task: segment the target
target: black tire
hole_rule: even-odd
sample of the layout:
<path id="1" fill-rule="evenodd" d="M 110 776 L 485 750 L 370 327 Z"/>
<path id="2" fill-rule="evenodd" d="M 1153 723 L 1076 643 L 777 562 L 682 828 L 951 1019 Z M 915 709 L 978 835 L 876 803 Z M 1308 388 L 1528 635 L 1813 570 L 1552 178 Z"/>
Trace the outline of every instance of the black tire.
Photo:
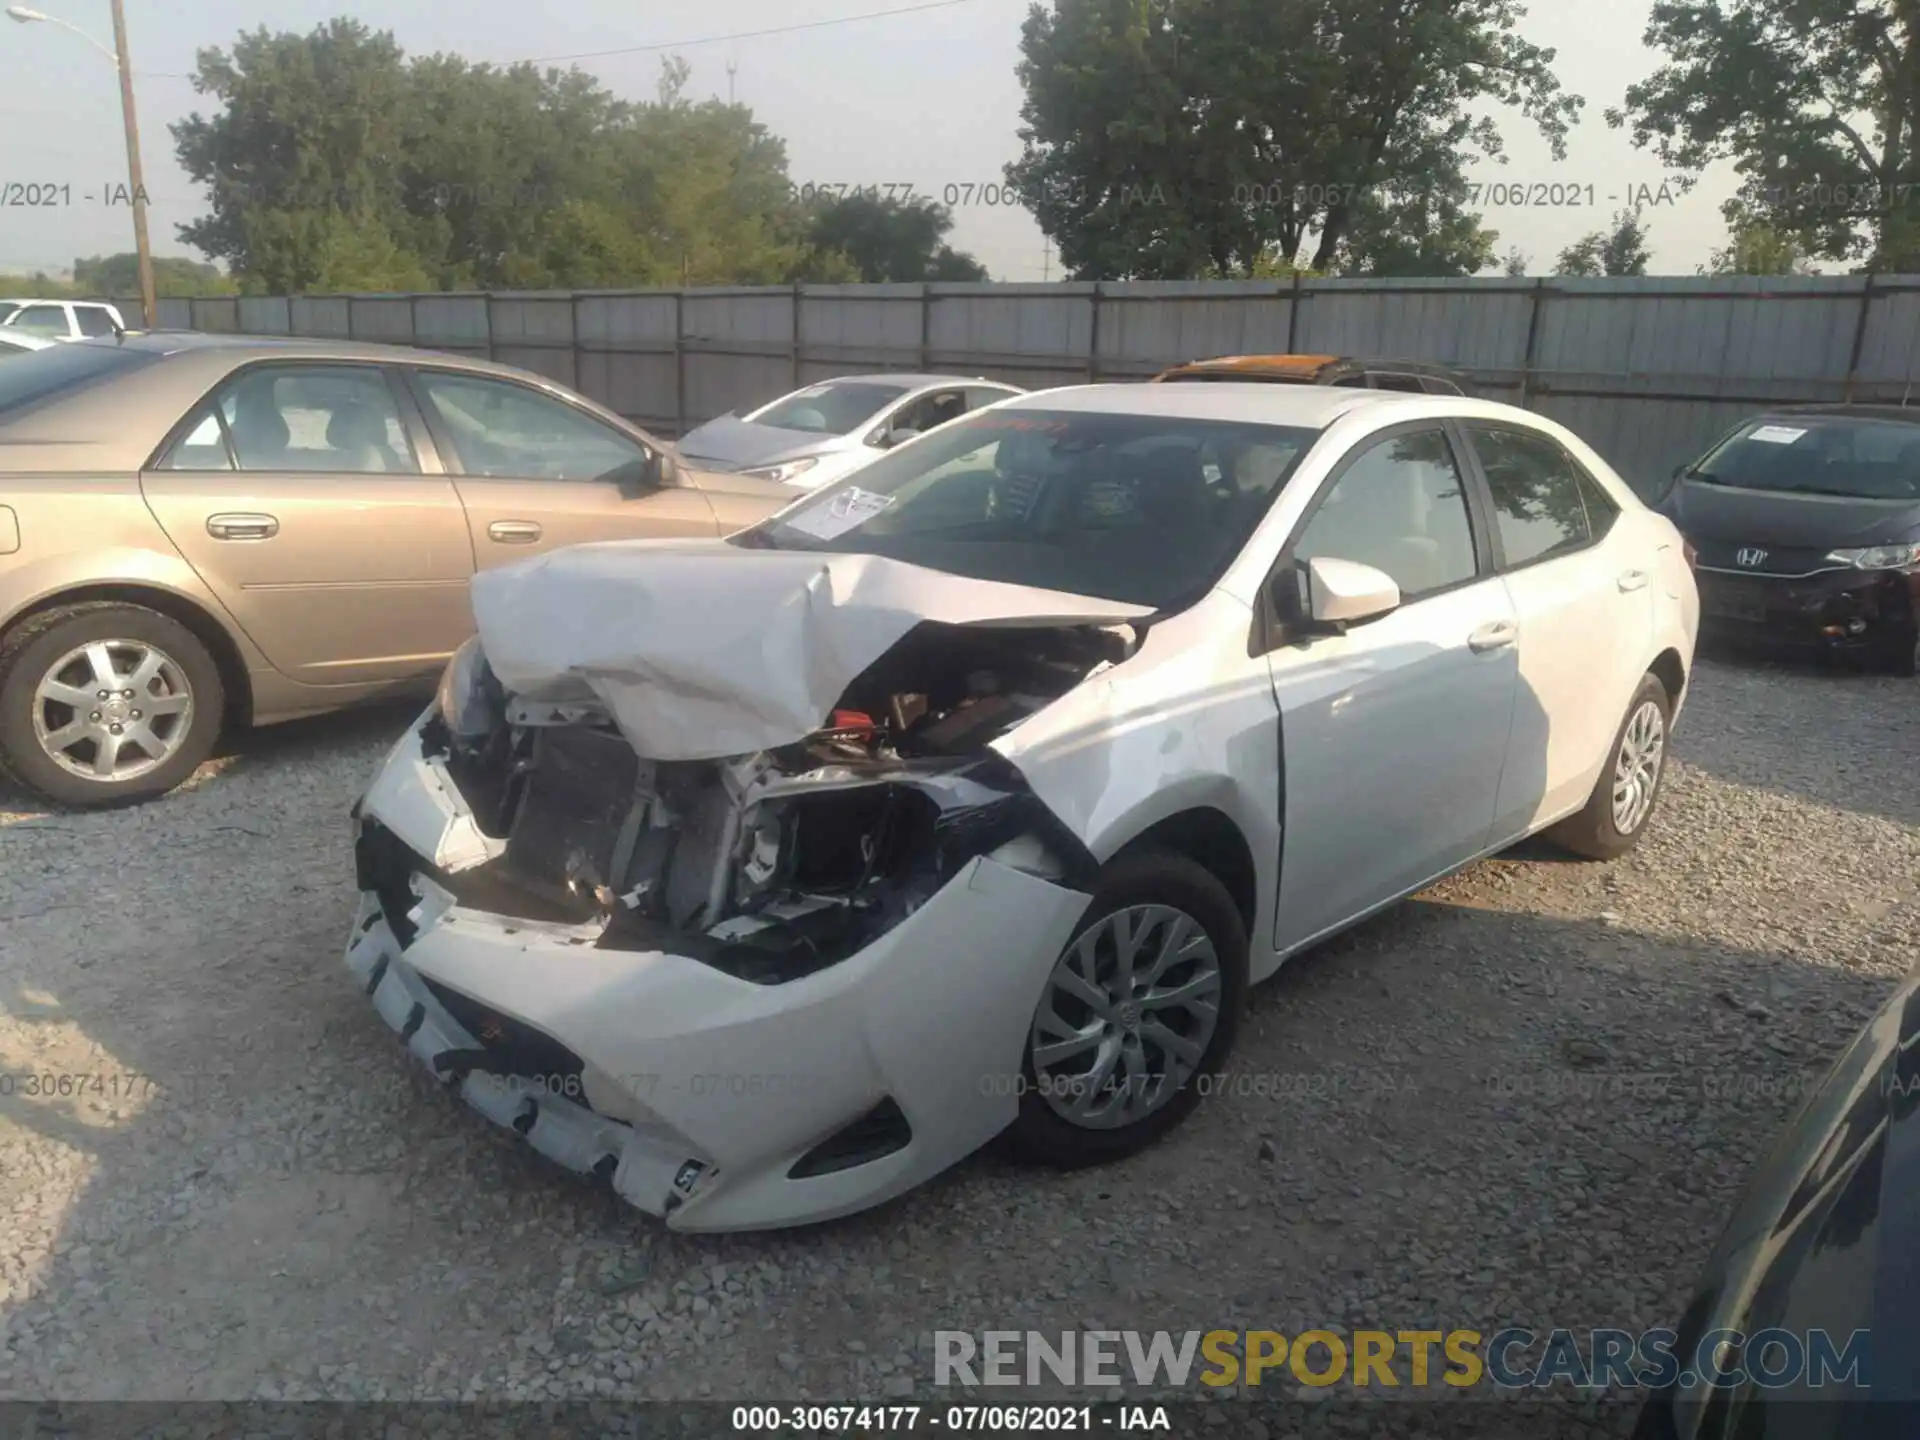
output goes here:
<path id="1" fill-rule="evenodd" d="M 1895 676 L 1912 678 L 1920 675 L 1920 632 L 1909 635 L 1888 650 L 1884 663 L 1885 671 Z"/>
<path id="2" fill-rule="evenodd" d="M 1577 856 L 1597 860 L 1613 860 L 1634 849 L 1657 813 L 1666 773 L 1666 748 L 1671 729 L 1672 701 L 1661 681 L 1651 673 L 1643 677 L 1616 732 L 1596 785 L 1584 809 L 1551 828 L 1547 838 Z M 1661 756 L 1654 774 L 1652 800 L 1631 832 L 1623 833 L 1617 824 L 1613 804 L 1616 774 L 1630 725 L 1649 702 L 1658 708 L 1661 740 Z"/>
<path id="3" fill-rule="evenodd" d="M 94 602 L 59 608 L 31 617 L 0 641 L 0 767 L 17 782 L 62 806 L 92 808 L 135 803 L 168 792 L 188 778 L 212 753 L 223 724 L 226 696 L 217 664 L 201 640 L 175 619 L 141 606 L 111 602 Z M 170 726 L 166 738 L 174 743 L 160 764 L 126 779 L 92 779 L 74 773 L 46 755 L 34 729 L 36 691 L 51 669 L 69 652 L 95 641 L 128 641 L 152 646 L 174 662 L 184 679 L 192 703 L 176 739 Z"/>
<path id="4" fill-rule="evenodd" d="M 1248 987 L 1248 942 L 1242 916 L 1225 887 L 1210 871 L 1184 856 L 1146 848 L 1118 856 L 1105 867 L 1074 939 L 1119 910 L 1147 904 L 1172 906 L 1196 921 L 1212 943 L 1222 981 L 1214 1034 L 1191 1076 L 1163 1103 L 1135 1122 L 1113 1129 L 1091 1129 L 1073 1123 L 1056 1112 L 1041 1091 L 1033 1059 L 1031 1032 L 1022 1037 L 1022 1089 L 1018 1116 L 1004 1136 L 1007 1148 L 1016 1159 L 1065 1170 L 1110 1162 L 1139 1152 L 1181 1123 L 1199 1103 L 1232 1050 Z"/>

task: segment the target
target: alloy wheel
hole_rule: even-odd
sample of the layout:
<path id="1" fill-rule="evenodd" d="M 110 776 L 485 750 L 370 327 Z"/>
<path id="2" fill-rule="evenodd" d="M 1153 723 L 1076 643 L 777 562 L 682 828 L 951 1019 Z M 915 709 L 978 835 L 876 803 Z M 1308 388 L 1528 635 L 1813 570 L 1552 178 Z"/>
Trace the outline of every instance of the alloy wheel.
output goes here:
<path id="1" fill-rule="evenodd" d="M 1032 1026 L 1029 1051 L 1037 1089 L 1055 1114 L 1079 1128 L 1113 1130 L 1134 1124 L 1157 1112 L 1180 1092 L 1209 1050 L 1219 1024 L 1223 985 L 1220 960 L 1204 927 L 1186 912 L 1166 905 L 1138 905 L 1103 916 L 1067 946 L 1051 974 Z"/>
<path id="2" fill-rule="evenodd" d="M 1644 824 L 1653 806 L 1664 760 L 1665 737 L 1665 717 L 1659 705 L 1648 699 L 1636 709 L 1625 730 L 1616 764 L 1613 797 L 1613 819 L 1616 831 L 1623 837 L 1631 836 Z"/>
<path id="3" fill-rule="evenodd" d="M 67 772 L 91 781 L 115 783 L 135 780 L 162 765 L 180 748 L 193 725 L 194 698 L 184 669 L 176 659 L 149 642 L 123 639 L 90 642 L 67 653 L 46 670 L 33 695 L 33 732 L 45 755 Z"/>

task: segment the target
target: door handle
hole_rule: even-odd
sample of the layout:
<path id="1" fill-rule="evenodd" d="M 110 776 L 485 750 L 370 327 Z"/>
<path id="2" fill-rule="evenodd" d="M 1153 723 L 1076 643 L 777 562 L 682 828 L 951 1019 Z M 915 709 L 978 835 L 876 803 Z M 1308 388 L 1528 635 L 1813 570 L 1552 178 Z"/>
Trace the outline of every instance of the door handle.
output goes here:
<path id="1" fill-rule="evenodd" d="M 1622 574 L 1618 579 L 1619 589 L 1623 592 L 1633 592 L 1645 588 L 1649 582 L 1648 572 L 1641 570 L 1632 570 Z"/>
<path id="2" fill-rule="evenodd" d="M 266 540 L 278 534 L 279 523 L 276 517 L 267 514 L 247 513 L 221 513 L 207 517 L 206 530 L 215 539 L 233 541 Z"/>
<path id="3" fill-rule="evenodd" d="M 488 528 L 489 538 L 498 543 L 509 544 L 527 544 L 537 542 L 544 532 L 538 523 L 527 521 L 508 520 L 492 522 Z"/>
<path id="4" fill-rule="evenodd" d="M 1469 638 L 1469 646 L 1476 653 L 1487 653 L 1512 645 L 1517 637 L 1517 626 L 1512 622 L 1503 620 L 1491 623 L 1474 632 Z"/>

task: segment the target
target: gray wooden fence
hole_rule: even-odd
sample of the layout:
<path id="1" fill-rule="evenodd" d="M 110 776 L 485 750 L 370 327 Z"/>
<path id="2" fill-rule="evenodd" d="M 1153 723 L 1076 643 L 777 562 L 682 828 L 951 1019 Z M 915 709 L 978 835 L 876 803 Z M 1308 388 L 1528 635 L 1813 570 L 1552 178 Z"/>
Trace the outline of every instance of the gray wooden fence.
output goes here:
<path id="1" fill-rule="evenodd" d="M 494 358 L 560 380 L 660 434 L 676 435 L 706 419 L 835 374 L 902 368 L 989 376 L 1032 388 L 1145 378 L 1170 362 L 1249 351 L 1351 354 L 1440 361 L 1464 370 L 1483 394 L 1532 408 L 1570 425 L 1644 488 L 1745 414 L 1772 403 L 1920 399 L 1920 276 L 1373 281 L 846 285 L 597 292 L 240 297 L 161 301 L 163 326 L 211 331 L 356 338 Z"/>

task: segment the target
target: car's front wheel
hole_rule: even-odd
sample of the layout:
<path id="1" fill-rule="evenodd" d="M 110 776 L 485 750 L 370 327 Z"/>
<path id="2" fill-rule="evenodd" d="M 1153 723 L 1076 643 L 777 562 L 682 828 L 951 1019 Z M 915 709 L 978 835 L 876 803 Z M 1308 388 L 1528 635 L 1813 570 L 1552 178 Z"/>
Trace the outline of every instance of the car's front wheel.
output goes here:
<path id="1" fill-rule="evenodd" d="M 1086 918 L 1051 970 L 1027 1035 L 1018 1115 L 1006 1138 L 1023 1159 L 1065 1168 L 1101 1163 L 1136 1153 L 1182 1122 L 1203 1097 L 1231 1050 L 1247 988 L 1248 943 L 1241 915 L 1222 883 L 1204 867 L 1177 854 L 1146 849 L 1117 858 L 1104 870 Z"/>
<path id="2" fill-rule="evenodd" d="M 0 648 L 0 764 L 18 781 L 61 805 L 88 807 L 126 803 L 159 795 L 179 785 L 211 754 L 221 728 L 225 697 L 217 664 L 199 638 L 174 619 L 140 606 L 105 602 L 68 606 L 33 617 L 9 634 Z"/>
<path id="3" fill-rule="evenodd" d="M 1638 843 L 1654 814 L 1665 774 L 1672 702 L 1660 678 L 1648 673 L 1637 688 L 1586 807 L 1551 830 L 1551 839 L 1575 854 L 1592 859 L 1609 860 L 1624 855 Z"/>

